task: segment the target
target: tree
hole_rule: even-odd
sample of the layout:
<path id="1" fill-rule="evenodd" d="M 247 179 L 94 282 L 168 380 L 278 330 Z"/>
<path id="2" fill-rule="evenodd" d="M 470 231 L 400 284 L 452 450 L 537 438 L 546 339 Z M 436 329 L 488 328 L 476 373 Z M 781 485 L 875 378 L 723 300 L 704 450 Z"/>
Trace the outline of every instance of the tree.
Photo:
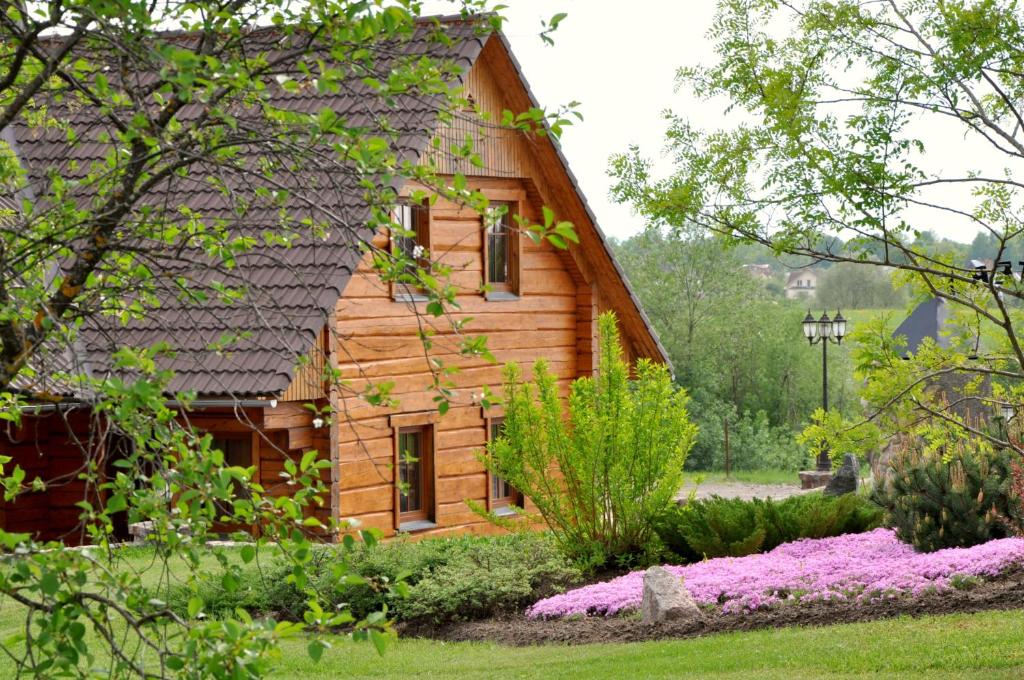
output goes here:
<path id="1" fill-rule="evenodd" d="M 361 254 L 370 251 L 385 280 L 413 282 L 429 295 L 428 312 L 441 318 L 456 303 L 443 266 L 372 246 L 372 234 L 390 225 L 398 187 L 414 182 L 483 212 L 487 201 L 465 187 L 465 178 L 443 179 L 412 157 L 409 138 L 429 133 L 398 114 L 415 102 L 436 123 L 472 106 L 455 86 L 463 68 L 441 48 L 501 26 L 486 0 L 460 0 L 451 4 L 467 21 L 452 23 L 421 19 L 419 1 L 335 0 L 299 4 L 274 0 L 5 2 L 0 12 L 0 418 L 15 428 L 29 408 L 59 407 L 68 393 L 87 404 L 96 436 L 117 438 L 127 452 L 110 475 L 89 457 L 73 472 L 107 500 L 80 499 L 81 521 L 97 551 L 72 551 L 0 529 L 0 544 L 8 554 L 0 571 L 0 594 L 28 616 L 24 636 L 2 643 L 24 676 L 109 674 L 114 677 L 257 677 L 267 672 L 281 638 L 304 630 L 317 635 L 343 624 L 381 649 L 391 629 L 381 612 L 358 622 L 344 611 L 325 611 L 307 575 L 312 533 L 340 531 L 309 515 L 326 493 L 316 452 L 284 466 L 291 494 L 277 497 L 250 480 L 254 470 L 230 465 L 211 439 L 190 427 L 175 404 L 189 406 L 195 395 L 174 386 L 174 364 L 189 357 L 189 337 L 170 337 L 119 348 L 103 378 L 76 362 L 80 343 L 102 341 L 111 328 L 159 320 L 160 309 L 184 308 L 208 318 L 243 312 L 258 320 L 273 301 L 252 268 L 239 266 L 258 241 L 287 252 L 300 246 Z M 305 623 L 254 621 L 243 612 L 231 621 L 206 621 L 198 592 L 185 620 L 169 610 L 138 574 L 109 569 L 113 516 L 152 521 L 158 572 L 178 558 L 197 571 L 205 542 L 217 524 L 261 525 L 260 539 L 239 551 L 214 550 L 228 588 L 237 587 L 241 564 L 271 556 L 292 566 L 290 581 L 310 598 Z M 25 141 L 58 140 L 68 150 L 60 167 L 25 164 Z M 2 484 L 8 501 L 44 484 L 3 458 Z M 508 125 L 542 134 L 568 122 L 535 109 L 505 118 Z M 362 107 L 344 112 L 316 104 L 317 96 L 352 91 L 363 92 Z M 572 228 L 549 219 L 549 225 L 523 225 L 533 236 L 564 244 Z M 166 200 L 187 191 L 206 192 L 203 208 Z M 333 579 L 347 578 L 344 559 L 351 537 L 337 550 Z M 201 340 L 228 353 L 244 336 Z M 464 335 L 466 353 L 486 354 L 484 339 Z M 386 385 L 363 391 L 372 403 L 387 399 Z M 437 366 L 438 403 L 445 405 L 444 366 Z M 318 659 L 327 642 L 311 637 L 309 655 Z M 328 366 L 324 378 L 341 387 L 340 375 Z M 472 140 L 452 153 L 473 157 Z M 285 348 L 298 364 L 307 349 Z M 308 290 L 311 302 L 324 290 Z"/>
<path id="2" fill-rule="evenodd" d="M 758 423 L 790 429 L 804 423 L 820 400 L 820 360 L 817 353 L 808 351 L 799 327 L 806 310 L 799 302 L 784 300 L 767 292 L 761 281 L 744 272 L 736 253 L 699 228 L 688 227 L 667 233 L 654 227 L 617 245 L 616 253 L 672 360 L 677 380 L 693 397 L 692 416 L 701 426 L 698 442 L 688 461 L 699 469 L 721 465 L 724 421 L 729 420 L 735 428 L 742 417 L 752 429 Z M 852 406 L 852 387 L 846 377 L 850 372 L 845 351 L 832 353 L 831 362 L 834 378 L 830 383 L 830 399 L 843 411 Z"/>
<path id="3" fill-rule="evenodd" d="M 817 301 L 822 307 L 844 309 L 870 309 L 903 307 L 906 303 L 905 293 L 893 287 L 891 272 L 877 268 L 869 268 L 849 263 L 840 263 L 825 270 L 819 279 L 816 292 Z"/>
<path id="4" fill-rule="evenodd" d="M 1002 264 L 983 272 L 920 236 L 936 224 L 980 231 L 992 239 L 991 261 L 1005 262 L 1023 238 L 1019 215 L 1022 185 L 1014 171 L 1024 156 L 1021 68 L 1024 64 L 1024 16 L 1015 2 L 997 0 L 918 2 L 721 0 L 711 33 L 719 58 L 716 64 L 679 70 L 679 84 L 706 98 L 721 98 L 743 115 L 721 130 L 701 130 L 680 116 L 670 115 L 668 139 L 676 170 L 668 177 L 654 177 L 651 164 L 635 149 L 614 159 L 615 193 L 661 225 L 699 224 L 731 240 L 751 241 L 816 260 L 899 269 L 899 283 L 910 283 L 916 302 L 935 296 L 950 304 L 951 347 L 928 346 L 909 362 L 880 326 L 863 335 L 859 369 L 869 378 L 864 396 L 873 408 L 870 415 L 887 429 L 918 433 L 940 451 L 952 437 L 973 436 L 992 446 L 1024 450 L 1016 439 L 965 419 L 930 386 L 941 376 L 963 375 L 969 392 L 991 379 L 994 393 L 979 395 L 991 409 L 1005 403 L 1019 408 L 1024 394 L 1024 349 L 1020 337 L 1020 307 L 1024 286 Z M 842 235 L 847 242 L 841 251 L 828 247 L 829 235 Z M 965 144 L 951 156 L 942 156 L 942 148 L 962 139 Z"/>

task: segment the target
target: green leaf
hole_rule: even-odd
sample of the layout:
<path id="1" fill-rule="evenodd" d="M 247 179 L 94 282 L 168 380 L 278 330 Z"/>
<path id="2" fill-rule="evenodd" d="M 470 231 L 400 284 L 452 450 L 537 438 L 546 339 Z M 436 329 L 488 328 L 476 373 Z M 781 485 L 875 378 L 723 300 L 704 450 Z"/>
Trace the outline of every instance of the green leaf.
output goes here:
<path id="1" fill-rule="evenodd" d="M 256 556 L 256 548 L 251 545 L 244 545 L 240 551 L 240 555 L 243 561 L 248 564 L 254 560 Z"/>
<path id="2" fill-rule="evenodd" d="M 45 596 L 52 596 L 57 593 L 60 587 L 60 583 L 55 572 L 51 571 L 47 571 L 43 575 L 40 581 L 40 589 Z"/>
<path id="3" fill-rule="evenodd" d="M 312 640 L 307 647 L 307 651 L 310 658 L 319 663 L 325 649 L 325 644 L 319 640 Z"/>
<path id="4" fill-rule="evenodd" d="M 105 507 L 107 513 L 112 514 L 126 510 L 128 506 L 127 502 L 123 494 L 119 493 L 116 493 L 110 496 Z"/>
<path id="5" fill-rule="evenodd" d="M 369 634 L 370 639 L 377 651 L 379 655 L 383 656 L 386 651 L 389 640 L 385 634 L 376 629 L 370 629 Z"/>
<path id="6" fill-rule="evenodd" d="M 187 606 L 188 616 L 191 618 L 196 618 L 203 608 L 203 599 L 194 596 L 188 600 Z"/>

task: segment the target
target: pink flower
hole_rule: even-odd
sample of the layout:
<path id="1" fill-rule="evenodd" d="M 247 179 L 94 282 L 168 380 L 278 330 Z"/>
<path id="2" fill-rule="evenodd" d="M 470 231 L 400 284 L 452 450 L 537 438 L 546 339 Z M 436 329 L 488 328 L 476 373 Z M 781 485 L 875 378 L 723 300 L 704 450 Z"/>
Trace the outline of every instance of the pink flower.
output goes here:
<path id="1" fill-rule="evenodd" d="M 907 593 L 917 595 L 929 590 L 948 590 L 953 576 L 995 576 L 1011 565 L 1024 563 L 1024 539 L 1014 538 L 996 540 L 970 548 L 952 548 L 930 553 L 918 553 L 910 546 L 899 541 L 891 529 L 878 529 L 871 532 L 821 539 L 807 539 L 782 545 L 769 552 L 738 558 L 718 558 L 686 566 L 665 565 L 668 570 L 679 575 L 698 604 L 721 605 L 724 612 L 743 612 L 771 606 L 783 601 L 850 600 L 860 602 Z M 606 582 L 594 584 L 539 601 L 526 612 L 530 618 L 544 618 L 583 614 L 613 615 L 624 610 L 639 608 L 642 595 L 642 570 Z"/>

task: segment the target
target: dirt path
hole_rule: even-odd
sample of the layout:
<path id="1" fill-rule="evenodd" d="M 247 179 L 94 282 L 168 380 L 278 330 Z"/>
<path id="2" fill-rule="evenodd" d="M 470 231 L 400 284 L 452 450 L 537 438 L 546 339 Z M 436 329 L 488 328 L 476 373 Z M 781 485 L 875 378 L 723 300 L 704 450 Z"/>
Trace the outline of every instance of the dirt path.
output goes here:
<path id="1" fill-rule="evenodd" d="M 778 500 L 803 492 L 798 484 L 761 484 L 737 482 L 711 481 L 700 484 L 697 488 L 696 498 L 705 498 L 715 495 L 728 498 L 740 498 L 748 500 L 754 498 L 770 498 Z M 694 488 L 693 484 L 686 483 L 676 498 L 680 499 L 686 499 Z"/>

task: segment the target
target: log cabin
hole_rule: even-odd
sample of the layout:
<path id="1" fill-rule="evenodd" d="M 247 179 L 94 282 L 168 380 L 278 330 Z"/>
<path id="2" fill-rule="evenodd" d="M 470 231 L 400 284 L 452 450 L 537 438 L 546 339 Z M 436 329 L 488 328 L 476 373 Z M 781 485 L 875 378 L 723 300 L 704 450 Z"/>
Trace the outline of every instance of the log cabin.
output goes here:
<path id="1" fill-rule="evenodd" d="M 385 535 L 491 531 L 491 527 L 467 506 L 471 499 L 500 514 L 512 505 L 530 505 L 502 480 L 488 475 L 477 455 L 501 425 L 501 407 L 483 408 L 479 402 L 484 387 L 499 391 L 503 363 L 547 360 L 563 385 L 595 371 L 596 317 L 605 309 L 617 312 L 628 357 L 667 362 L 666 354 L 612 253 L 554 137 L 527 133 L 495 124 L 504 110 L 519 112 L 538 106 L 504 35 L 468 27 L 465 20 L 445 19 L 440 24 L 455 38 L 442 48 L 461 69 L 457 80 L 476 109 L 444 122 L 400 99 L 390 104 L 395 120 L 408 107 L 414 129 L 402 138 L 416 158 L 447 177 L 461 173 L 494 204 L 507 207 L 503 218 L 487 224 L 478 212 L 447 200 L 401 204 L 394 217 L 416 235 L 398 246 L 423 246 L 433 259 L 450 265 L 460 307 L 449 318 L 430 320 L 416 292 L 382 282 L 366 253 L 352 246 L 350 229 L 313 244 L 259 245 L 238 263 L 260 286 L 240 308 L 186 307 L 171 298 L 153 317 L 94 332 L 84 328 L 81 341 L 52 362 L 100 377 L 115 370 L 109 355 L 119 346 L 168 341 L 179 351 L 164 363 L 175 371 L 168 399 L 179 389 L 198 395 L 183 418 L 211 435 L 230 463 L 255 467 L 257 481 L 278 493 L 289 492 L 279 479 L 286 459 L 313 450 L 330 461 L 330 498 L 324 500 L 322 515 L 380 529 Z M 0 507 L 0 525 L 73 544 L 85 540 L 75 503 L 85 498 L 102 503 L 100 495 L 75 477 L 85 458 L 109 465 L 120 445 L 82 399 L 69 398 L 25 414 L 21 423 L 0 433 L 0 451 L 47 485 Z M 42 193 L 47 172 L 75 173 L 89 149 L 64 150 L 59 138 L 24 129 L 10 143 Z M 543 205 L 574 224 L 580 243 L 561 249 L 526 238 L 515 226 L 513 215 L 539 221 Z M 167 186 L 165 195 L 207 215 L 224 213 L 217 194 L 197 184 Z M 359 106 L 378 116 L 380 104 L 358 94 L 303 92 L 294 100 L 348 112 Z M 465 331 L 486 336 L 496 362 L 458 355 L 452 322 L 471 317 Z M 457 366 L 449 411 L 440 415 L 432 386 L 431 358 Z M 324 203 L 345 206 L 351 221 L 360 220 L 357 189 L 338 183 L 324 188 Z M 393 382 L 394 406 L 372 406 L 359 393 L 373 381 Z M 471 163 L 445 150 L 474 136 L 480 163 Z M 323 368 L 328 361 L 347 380 L 346 389 L 324 383 Z M 211 349 L 212 339 L 245 329 L 245 336 L 227 348 Z M 388 248 L 390 235 L 384 230 L 358 237 Z M 61 393 L 40 371 L 32 390 Z M 432 327 L 432 347 L 426 352 L 420 337 L 425 324 Z M 307 407 L 329 408 L 333 417 L 325 420 Z M 395 186 L 400 196 L 409 197 L 417 186 Z M 250 213 L 245 219 L 259 224 L 261 215 Z"/>

